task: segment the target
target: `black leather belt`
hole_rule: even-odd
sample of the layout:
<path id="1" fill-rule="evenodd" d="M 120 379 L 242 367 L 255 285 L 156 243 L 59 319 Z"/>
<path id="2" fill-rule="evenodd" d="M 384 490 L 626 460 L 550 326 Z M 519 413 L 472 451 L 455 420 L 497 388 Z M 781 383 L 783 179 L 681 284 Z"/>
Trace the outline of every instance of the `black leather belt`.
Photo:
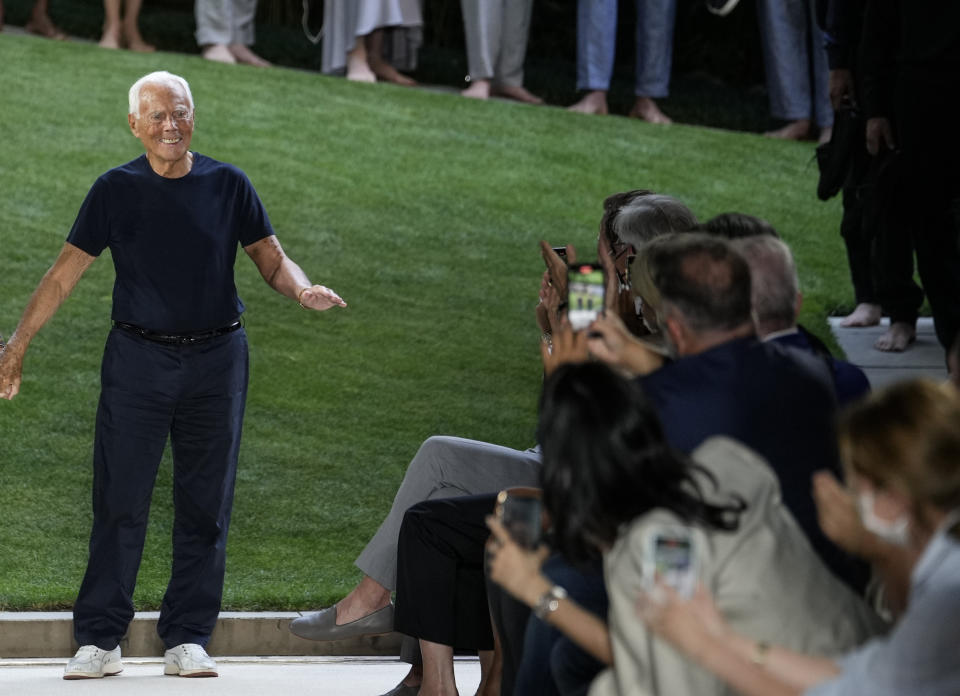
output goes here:
<path id="1" fill-rule="evenodd" d="M 242 324 L 238 321 L 224 327 L 204 332 L 189 334 L 167 334 L 153 331 L 125 322 L 114 321 L 114 326 L 127 332 L 135 334 L 147 340 L 165 344 L 185 345 L 198 343 L 233 332 L 241 328 Z"/>

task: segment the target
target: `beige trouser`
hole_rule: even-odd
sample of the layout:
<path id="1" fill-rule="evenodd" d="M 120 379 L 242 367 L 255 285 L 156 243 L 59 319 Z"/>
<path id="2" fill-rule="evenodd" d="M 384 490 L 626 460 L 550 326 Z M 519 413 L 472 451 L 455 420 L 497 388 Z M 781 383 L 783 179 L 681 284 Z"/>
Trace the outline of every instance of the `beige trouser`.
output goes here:
<path id="1" fill-rule="evenodd" d="M 503 86 L 521 86 L 523 82 L 523 71 L 533 0 L 461 0 L 465 29 L 469 74 L 472 80 L 486 79 Z"/>

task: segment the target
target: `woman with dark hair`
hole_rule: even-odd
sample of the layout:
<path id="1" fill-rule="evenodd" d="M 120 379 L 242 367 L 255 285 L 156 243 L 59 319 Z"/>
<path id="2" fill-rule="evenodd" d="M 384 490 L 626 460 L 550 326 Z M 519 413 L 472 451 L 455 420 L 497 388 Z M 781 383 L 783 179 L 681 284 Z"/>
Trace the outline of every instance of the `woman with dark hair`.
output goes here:
<path id="1" fill-rule="evenodd" d="M 835 652 L 790 648 L 732 623 L 704 591 L 685 601 L 662 589 L 656 597 L 642 596 L 637 608 L 653 631 L 742 694 L 749 696 L 891 696 L 895 695 L 954 696 L 960 692 L 960 420 L 960 397 L 953 388 L 919 380 L 899 384 L 874 394 L 846 414 L 839 430 L 841 450 L 858 503 L 863 526 L 875 541 L 914 551 L 920 556 L 912 570 L 909 601 L 906 611 L 889 635 L 871 641 L 837 661 Z"/>
<path id="2" fill-rule="evenodd" d="M 488 545 L 491 577 L 565 636 L 609 667 L 589 685 L 590 696 L 658 693 L 697 696 L 728 693 L 722 682 L 704 671 L 691 668 L 672 648 L 652 638 L 634 610 L 639 592 L 664 577 L 690 592 L 696 582 L 711 588 L 729 622 L 754 634 L 829 655 L 864 640 L 880 624 L 871 611 L 824 566 L 783 504 L 776 476 L 763 460 L 740 444 L 721 436 L 709 439 L 688 457 L 669 447 L 655 414 L 636 382 L 625 380 L 601 364 L 560 366 L 545 384 L 538 432 L 543 458 L 544 505 L 552 525 L 554 549 L 574 563 L 601 556 L 609 604 L 606 620 L 580 607 L 539 571 L 547 551 L 528 552 L 516 545 L 495 518 L 487 520 L 495 536 Z M 561 694 L 586 693 L 586 688 L 567 691 L 556 674 L 566 669 L 563 659 L 555 653 L 550 664 Z"/>

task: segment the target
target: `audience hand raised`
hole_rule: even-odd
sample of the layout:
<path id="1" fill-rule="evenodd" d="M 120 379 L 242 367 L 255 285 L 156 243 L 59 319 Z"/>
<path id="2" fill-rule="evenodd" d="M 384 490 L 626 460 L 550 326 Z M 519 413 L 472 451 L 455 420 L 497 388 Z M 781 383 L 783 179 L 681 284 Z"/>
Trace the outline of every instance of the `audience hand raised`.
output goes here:
<path id="1" fill-rule="evenodd" d="M 486 546 L 490 578 L 519 600 L 531 605 L 535 604 L 544 591 L 544 587 L 549 588 L 550 584 L 541 573 L 541 566 L 549 554 L 549 549 L 543 545 L 532 551 L 524 549 L 513 540 L 504 526 L 493 514 L 486 517 L 486 523 L 491 531 L 491 537 Z"/>
<path id="2" fill-rule="evenodd" d="M 574 332 L 567 320 L 563 319 L 562 323 L 553 334 L 552 347 L 545 343 L 541 343 L 541 352 L 545 373 L 549 376 L 561 365 L 569 363 L 578 363 L 587 362 L 591 356 L 588 350 L 588 340 L 586 331 Z"/>
<path id="3" fill-rule="evenodd" d="M 813 475 L 813 495 L 816 504 L 819 524 L 825 535 L 842 549 L 862 557 L 867 555 L 867 543 L 870 533 L 863 525 L 854 497 L 842 485 L 830 471 L 820 471 Z"/>
<path id="4" fill-rule="evenodd" d="M 650 591 L 641 591 L 636 602 L 636 613 L 652 631 L 678 648 L 691 655 L 701 654 L 706 643 L 722 638 L 730 633 L 730 628 L 718 610 L 711 596 L 702 585 L 698 586 L 693 596 L 689 599 L 684 599 L 674 589 L 663 583 L 659 583 Z"/>
<path id="5" fill-rule="evenodd" d="M 567 297 L 567 273 L 568 263 L 572 263 L 576 261 L 576 251 L 573 245 L 566 245 L 567 254 L 565 260 L 553 250 L 553 248 L 545 241 L 541 240 L 540 244 L 542 257 L 545 263 L 550 282 L 557 293 L 561 301 Z"/>
<path id="6" fill-rule="evenodd" d="M 613 367 L 638 375 L 648 374 L 662 366 L 664 360 L 662 356 L 646 346 L 632 335 L 620 318 L 611 313 L 607 313 L 596 319 L 590 327 L 588 346 L 591 355 Z"/>

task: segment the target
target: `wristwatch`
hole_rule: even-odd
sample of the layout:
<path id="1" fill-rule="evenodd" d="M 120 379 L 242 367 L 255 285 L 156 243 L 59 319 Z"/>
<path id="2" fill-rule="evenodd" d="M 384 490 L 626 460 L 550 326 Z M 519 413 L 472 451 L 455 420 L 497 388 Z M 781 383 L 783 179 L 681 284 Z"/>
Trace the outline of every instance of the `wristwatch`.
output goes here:
<path id="1" fill-rule="evenodd" d="M 545 621 L 547 616 L 558 608 L 560 601 L 568 596 L 564 588 L 554 585 L 540 597 L 533 609 L 534 615 L 539 619 Z"/>

